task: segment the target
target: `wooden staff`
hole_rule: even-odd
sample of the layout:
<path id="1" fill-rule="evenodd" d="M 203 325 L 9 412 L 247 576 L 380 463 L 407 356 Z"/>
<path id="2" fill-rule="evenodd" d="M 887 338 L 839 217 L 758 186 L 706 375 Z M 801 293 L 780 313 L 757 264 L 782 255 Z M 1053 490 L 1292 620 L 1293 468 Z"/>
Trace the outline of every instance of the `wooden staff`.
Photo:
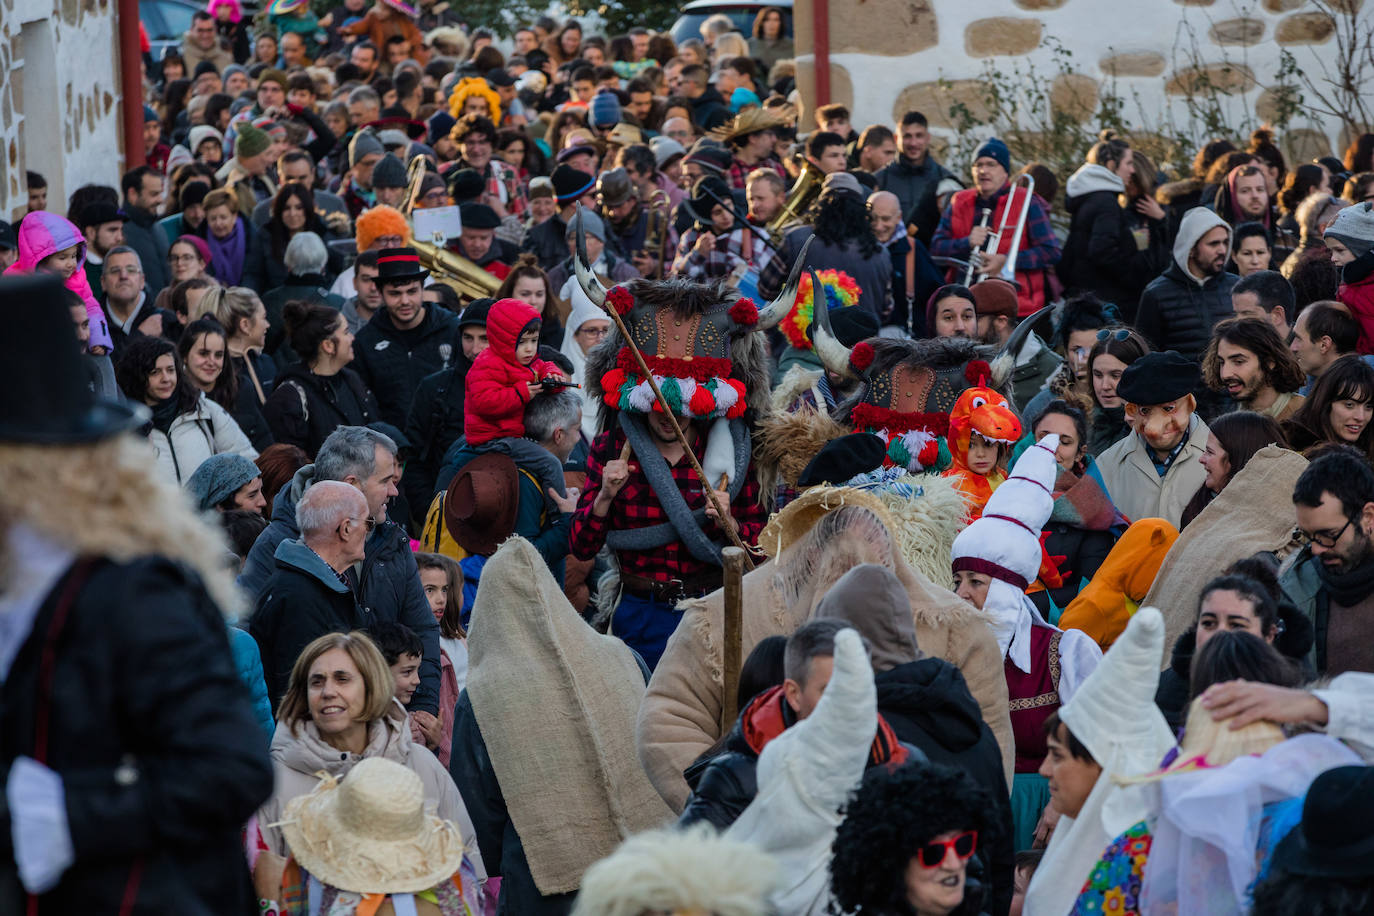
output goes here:
<path id="1" fill-rule="evenodd" d="M 746 569 L 751 570 L 755 567 L 748 555 L 749 549 L 741 540 L 731 521 L 728 505 L 722 505 L 684 434 L 678 420 L 656 382 L 652 373 L 619 314 L 614 307 L 608 307 L 604 299 L 599 304 L 614 323 L 620 333 L 625 347 L 630 351 L 656 399 L 668 419 L 689 463 L 705 488 L 707 499 L 717 512 L 719 525 L 725 532 L 733 546 L 744 552 Z M 577 249 L 575 269 L 589 264 L 586 252 L 585 239 L 579 223 L 577 238 Z M 580 212 L 576 218 L 580 220 Z"/>
<path id="2" fill-rule="evenodd" d="M 727 734 L 733 726 L 738 715 L 737 697 L 742 663 L 742 581 L 746 565 L 749 561 L 747 552 L 735 547 L 727 547 L 722 550 L 724 565 L 723 689 L 721 709 L 721 735 Z"/>

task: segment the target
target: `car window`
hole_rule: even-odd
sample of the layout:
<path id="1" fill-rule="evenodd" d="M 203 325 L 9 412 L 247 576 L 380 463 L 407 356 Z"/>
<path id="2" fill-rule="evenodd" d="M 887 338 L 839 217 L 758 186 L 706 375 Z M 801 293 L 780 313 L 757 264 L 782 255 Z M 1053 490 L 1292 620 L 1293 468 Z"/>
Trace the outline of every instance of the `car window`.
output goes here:
<path id="1" fill-rule="evenodd" d="M 192 16 L 197 7 L 161 0 L 140 0 L 140 17 L 149 33 L 149 39 L 164 39 L 179 38 L 190 28 Z M 158 34 L 152 34 L 154 27 L 158 30 Z"/>

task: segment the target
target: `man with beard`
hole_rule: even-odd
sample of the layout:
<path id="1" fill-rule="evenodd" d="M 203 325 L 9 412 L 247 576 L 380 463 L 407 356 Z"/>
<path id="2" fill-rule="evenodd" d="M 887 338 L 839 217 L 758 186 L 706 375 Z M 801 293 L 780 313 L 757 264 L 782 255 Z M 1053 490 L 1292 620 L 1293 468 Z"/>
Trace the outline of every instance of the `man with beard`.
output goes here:
<path id="1" fill-rule="evenodd" d="M 1150 353 L 1134 362 L 1123 372 L 1116 391 L 1125 403 L 1125 417 L 1133 430 L 1096 458 L 1103 481 L 1116 507 L 1129 519 L 1162 518 L 1178 528 L 1184 508 L 1207 477 L 1199 461 L 1211 432 L 1201 417 L 1195 415 L 1196 399 L 1192 393 L 1200 384 L 1198 365 L 1174 351 Z"/>
<path id="2" fill-rule="evenodd" d="M 632 260 L 641 276 L 652 277 L 660 270 L 661 253 L 647 249 L 650 217 L 650 210 L 641 204 L 630 176 L 624 167 L 616 167 L 601 174 L 596 183 L 598 210 L 606 223 L 609 243 L 612 249 L 623 258 Z M 660 219 L 667 220 L 666 209 Z"/>
<path id="3" fill-rule="evenodd" d="M 1315 637 L 1310 660 L 1318 675 L 1333 676 L 1346 671 L 1374 672 L 1374 548 L 1370 548 L 1374 527 L 1374 471 L 1357 451 L 1342 445 L 1313 461 L 1298 479 L 1293 495 L 1298 527 L 1309 543 L 1279 580 L 1287 596 L 1314 621 Z"/>
<path id="4" fill-rule="evenodd" d="M 1220 215 L 1200 206 L 1189 211 L 1183 216 L 1173 249 L 1173 263 L 1146 287 L 1141 297 L 1135 327 L 1158 350 L 1176 350 L 1187 358 L 1198 359 L 1206 348 L 1216 324 L 1234 313 L 1230 294 L 1240 277 L 1224 271 L 1229 252 L 1230 229 Z"/>
<path id="5" fill-rule="evenodd" d="M 1209 388 L 1227 394 L 1241 409 L 1265 414 L 1280 422 L 1289 418 L 1306 399 L 1298 392 L 1305 382 L 1305 375 L 1268 320 L 1257 318 L 1230 318 L 1217 326 L 1202 362 L 1203 378 Z"/>

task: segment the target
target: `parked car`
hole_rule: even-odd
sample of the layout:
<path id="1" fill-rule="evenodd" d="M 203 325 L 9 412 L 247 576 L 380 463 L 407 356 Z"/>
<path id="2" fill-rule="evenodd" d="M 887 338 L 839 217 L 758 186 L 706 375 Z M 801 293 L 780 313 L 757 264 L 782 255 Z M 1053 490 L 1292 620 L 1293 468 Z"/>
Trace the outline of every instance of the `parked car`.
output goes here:
<path id="1" fill-rule="evenodd" d="M 777 3 L 764 0 L 694 0 L 685 5 L 680 16 L 671 29 L 671 37 L 678 43 L 690 38 L 701 38 L 700 26 L 709 17 L 716 14 L 726 14 L 735 24 L 737 30 L 747 38 L 752 35 L 753 24 L 759 10 L 766 6 L 774 6 L 783 10 L 784 24 L 784 34 L 789 38 L 793 37 L 792 0 L 781 0 Z"/>
<path id="2" fill-rule="evenodd" d="M 184 0 L 139 0 L 139 16 L 150 44 L 150 57 L 156 65 L 169 48 L 178 49 L 185 34 L 190 29 L 192 14 L 205 8 L 205 4 Z"/>

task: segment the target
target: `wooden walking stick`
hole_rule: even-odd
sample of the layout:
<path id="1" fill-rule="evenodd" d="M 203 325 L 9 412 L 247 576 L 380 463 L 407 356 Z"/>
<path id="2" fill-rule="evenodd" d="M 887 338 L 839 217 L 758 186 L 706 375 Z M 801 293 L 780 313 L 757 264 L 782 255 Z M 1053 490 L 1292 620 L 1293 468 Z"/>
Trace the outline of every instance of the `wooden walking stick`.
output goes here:
<path id="1" fill-rule="evenodd" d="M 727 547 L 722 550 L 724 565 L 723 685 L 721 709 L 721 735 L 727 734 L 733 726 L 738 715 L 737 698 L 742 662 L 742 580 L 748 558 L 747 553 L 735 547 Z"/>

